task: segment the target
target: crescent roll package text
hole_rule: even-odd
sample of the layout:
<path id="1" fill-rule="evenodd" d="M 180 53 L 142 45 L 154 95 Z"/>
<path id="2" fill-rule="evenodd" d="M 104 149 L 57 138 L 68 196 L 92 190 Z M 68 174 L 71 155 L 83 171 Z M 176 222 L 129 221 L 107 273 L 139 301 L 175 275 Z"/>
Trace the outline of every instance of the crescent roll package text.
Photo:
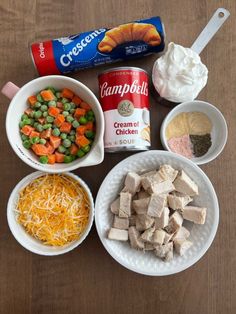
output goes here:
<path id="1" fill-rule="evenodd" d="M 96 66 L 107 63 L 111 63 L 146 55 L 152 53 L 157 53 L 163 51 L 165 46 L 164 37 L 164 27 L 160 17 L 154 17 L 147 19 L 139 20 L 118 26 L 110 29 L 106 28 L 102 28 L 95 30 L 70 36 L 32 44 L 31 51 L 33 61 L 40 75 L 61 74 L 65 74 L 79 70 Z"/>

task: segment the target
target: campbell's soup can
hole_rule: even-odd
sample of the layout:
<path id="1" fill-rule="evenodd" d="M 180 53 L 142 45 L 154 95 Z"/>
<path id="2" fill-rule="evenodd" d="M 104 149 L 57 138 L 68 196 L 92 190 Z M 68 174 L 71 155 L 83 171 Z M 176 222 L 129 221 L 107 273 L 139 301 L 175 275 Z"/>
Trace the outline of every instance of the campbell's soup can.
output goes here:
<path id="1" fill-rule="evenodd" d="M 107 70 L 99 75 L 100 102 L 104 113 L 105 123 L 105 136 L 104 141 L 105 147 L 105 151 L 110 152 L 137 150 L 147 150 L 151 144 L 150 141 L 150 126 L 149 103 L 148 74 L 143 69 L 132 67 L 120 67 Z"/>

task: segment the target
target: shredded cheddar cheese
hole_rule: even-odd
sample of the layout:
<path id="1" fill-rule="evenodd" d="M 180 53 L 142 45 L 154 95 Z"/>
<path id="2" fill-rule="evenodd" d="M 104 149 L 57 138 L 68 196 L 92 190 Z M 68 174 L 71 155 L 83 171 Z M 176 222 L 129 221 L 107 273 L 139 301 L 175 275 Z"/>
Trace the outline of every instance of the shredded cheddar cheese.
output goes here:
<path id="1" fill-rule="evenodd" d="M 30 235 L 43 242 L 44 244 L 54 246 L 62 246 L 76 240 L 80 237 L 87 225 L 89 216 L 90 207 L 88 198 L 86 192 L 77 181 L 67 175 L 49 174 L 40 177 L 34 180 L 20 191 L 18 202 L 16 208 L 17 216 L 17 220 L 25 229 Z"/>

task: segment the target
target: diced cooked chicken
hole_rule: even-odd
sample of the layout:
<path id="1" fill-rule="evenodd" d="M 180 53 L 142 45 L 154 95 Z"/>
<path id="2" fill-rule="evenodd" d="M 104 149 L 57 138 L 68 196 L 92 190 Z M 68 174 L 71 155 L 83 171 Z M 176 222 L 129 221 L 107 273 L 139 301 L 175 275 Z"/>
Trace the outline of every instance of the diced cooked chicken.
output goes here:
<path id="1" fill-rule="evenodd" d="M 173 240 L 180 239 L 187 239 L 190 235 L 190 233 L 188 229 L 183 226 L 181 226 L 178 230 L 173 236 Z"/>
<path id="2" fill-rule="evenodd" d="M 144 245 L 144 250 L 147 251 L 151 251 L 155 249 L 155 248 L 152 243 L 148 242 L 145 242 Z"/>
<path id="3" fill-rule="evenodd" d="M 141 181 L 142 187 L 145 189 L 143 190 L 150 192 L 148 193 L 153 193 L 153 189 L 154 185 L 155 185 L 163 181 L 163 180 L 157 172 L 155 172 L 155 173 L 149 176 L 147 176 L 141 177 Z"/>
<path id="4" fill-rule="evenodd" d="M 154 223 L 154 219 L 147 215 L 141 214 L 142 215 L 137 215 L 136 218 L 136 229 L 139 231 L 143 231 L 151 227 Z"/>
<path id="5" fill-rule="evenodd" d="M 165 180 L 167 181 L 163 181 L 158 183 L 154 183 L 150 189 L 151 190 L 148 190 L 149 193 L 162 194 L 167 194 L 175 190 L 175 188 L 171 181 L 169 180 Z"/>
<path id="6" fill-rule="evenodd" d="M 128 233 L 131 247 L 137 249 L 144 249 L 144 243 L 140 238 L 140 232 L 133 226 L 131 226 L 130 228 L 129 226 Z"/>
<path id="7" fill-rule="evenodd" d="M 175 239 L 174 242 L 175 251 L 181 256 L 183 256 L 190 247 L 191 247 L 193 243 L 190 241 L 183 239 Z"/>
<path id="8" fill-rule="evenodd" d="M 174 233 L 181 227 L 183 222 L 183 218 L 181 214 L 177 211 L 175 212 L 173 213 L 175 214 L 172 214 L 169 220 L 169 223 L 167 227 L 165 228 L 168 233 Z"/>
<path id="9" fill-rule="evenodd" d="M 113 226 L 114 228 L 121 229 L 128 229 L 129 225 L 129 219 L 127 218 L 121 218 L 115 215 L 114 217 Z"/>
<path id="10" fill-rule="evenodd" d="M 164 228 L 168 225 L 169 221 L 169 215 L 170 211 L 168 207 L 164 207 L 164 208 L 160 217 L 156 217 L 155 220 L 155 228 L 160 229 Z"/>
<path id="11" fill-rule="evenodd" d="M 144 172 L 141 174 L 140 175 L 141 179 L 145 177 L 150 177 L 158 173 L 157 172 L 156 170 L 152 170 L 150 171 Z"/>
<path id="12" fill-rule="evenodd" d="M 157 256 L 165 261 L 169 261 L 173 259 L 173 242 L 169 242 L 169 243 L 163 245 L 159 245 L 155 247 L 155 252 L 156 256 Z"/>
<path id="13" fill-rule="evenodd" d="M 206 215 L 206 208 L 193 206 L 185 206 L 183 210 L 183 218 L 190 221 L 194 222 L 196 224 L 203 224 L 205 223 Z"/>
<path id="14" fill-rule="evenodd" d="M 136 192 L 140 190 L 141 184 L 141 178 L 137 173 L 133 172 L 129 172 L 126 177 L 125 182 L 125 186 L 127 189 L 131 194 L 135 194 Z"/>
<path id="15" fill-rule="evenodd" d="M 159 170 L 158 173 L 163 180 L 163 181 L 170 180 L 172 182 L 174 181 L 178 174 L 178 171 L 171 167 L 170 165 L 164 164 L 165 165 L 161 165 Z"/>
<path id="16" fill-rule="evenodd" d="M 115 201 L 114 200 L 110 206 L 110 209 L 113 214 L 117 215 L 119 214 L 120 202 L 120 197 L 118 197 Z"/>
<path id="17" fill-rule="evenodd" d="M 144 231 L 141 235 L 141 239 L 146 242 L 152 242 L 152 239 L 155 229 L 153 226 L 152 228 L 150 228 Z"/>
<path id="18" fill-rule="evenodd" d="M 132 206 L 137 214 L 146 214 L 148 209 L 148 205 L 150 201 L 150 197 L 146 198 L 144 198 L 132 201 Z"/>
<path id="19" fill-rule="evenodd" d="M 163 211 L 166 204 L 166 199 L 167 199 L 166 195 L 164 195 L 152 194 L 150 200 L 148 207 L 148 209 L 147 213 L 149 216 L 156 217 L 161 217 Z"/>
<path id="20" fill-rule="evenodd" d="M 141 190 L 136 194 L 138 195 L 138 199 L 141 199 L 150 197 L 149 193 L 145 192 L 147 191 Z"/>
<path id="21" fill-rule="evenodd" d="M 166 232 L 165 233 L 164 244 L 166 244 L 170 241 L 172 240 L 174 234 L 170 234 Z"/>
<path id="22" fill-rule="evenodd" d="M 170 194 L 167 196 L 168 206 L 174 210 L 183 209 L 188 203 L 192 201 L 192 198 L 187 195 L 178 196 L 175 194 Z"/>
<path id="23" fill-rule="evenodd" d="M 136 224 L 136 215 L 131 215 L 129 218 L 129 226 L 135 226 Z"/>
<path id="24" fill-rule="evenodd" d="M 156 229 L 153 235 L 153 240 L 152 238 L 153 243 L 162 245 L 164 241 L 165 235 L 165 231 L 161 229 L 157 229 L 157 231 Z"/>
<path id="25" fill-rule="evenodd" d="M 177 177 L 173 183 L 175 187 L 175 190 L 181 193 L 191 196 L 198 195 L 198 187 L 194 181 L 193 181 L 182 169 L 180 173 Z"/>
<path id="26" fill-rule="evenodd" d="M 128 232 L 127 230 L 123 230 L 114 228 L 111 228 L 108 233 L 108 238 L 112 240 L 125 241 L 129 240 L 128 239 Z"/>
<path id="27" fill-rule="evenodd" d="M 119 217 L 129 217 L 131 214 L 131 203 L 132 197 L 131 193 L 127 192 L 121 192 L 120 195 L 120 204 L 119 213 Z"/>

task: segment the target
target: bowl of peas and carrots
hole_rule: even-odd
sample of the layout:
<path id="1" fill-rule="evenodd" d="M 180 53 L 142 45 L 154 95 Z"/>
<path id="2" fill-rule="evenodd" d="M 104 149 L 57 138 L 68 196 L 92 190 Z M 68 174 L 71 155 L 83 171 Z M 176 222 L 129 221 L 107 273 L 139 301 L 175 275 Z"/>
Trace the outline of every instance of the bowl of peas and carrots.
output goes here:
<path id="1" fill-rule="evenodd" d="M 104 119 L 101 107 L 95 95 L 85 85 L 74 79 L 67 77 L 54 75 L 38 78 L 31 81 L 18 90 L 12 100 L 8 110 L 6 121 L 6 128 L 9 141 L 14 150 L 21 159 L 29 165 L 36 169 L 49 172 L 60 172 L 73 170 L 80 167 L 95 165 L 101 163 L 104 157 L 103 135 L 104 131 Z"/>

